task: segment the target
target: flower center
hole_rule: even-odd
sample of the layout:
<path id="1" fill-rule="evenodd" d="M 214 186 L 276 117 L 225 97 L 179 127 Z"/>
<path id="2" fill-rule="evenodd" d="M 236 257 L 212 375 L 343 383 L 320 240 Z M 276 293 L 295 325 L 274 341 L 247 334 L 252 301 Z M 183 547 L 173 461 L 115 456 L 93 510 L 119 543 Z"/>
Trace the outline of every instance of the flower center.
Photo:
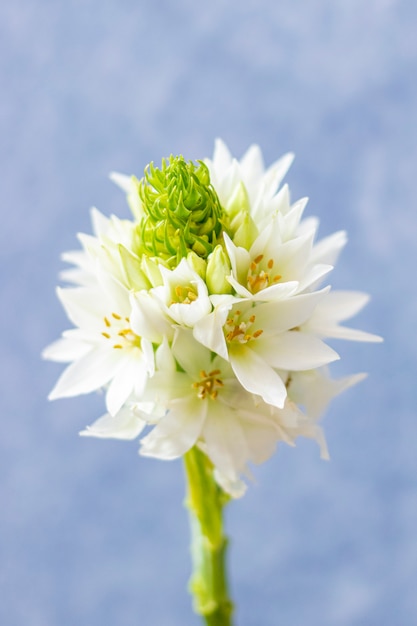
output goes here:
<path id="1" fill-rule="evenodd" d="M 256 318 L 254 314 L 250 316 L 248 320 L 244 321 L 240 321 L 241 311 L 237 310 L 232 317 L 227 319 L 224 328 L 226 333 L 225 335 L 226 339 L 229 343 L 232 342 L 243 344 L 258 337 L 263 333 L 263 329 L 256 329 L 253 333 L 249 331 L 255 322 Z"/>
<path id="2" fill-rule="evenodd" d="M 265 255 L 260 254 L 251 262 L 247 276 L 247 286 L 249 291 L 253 294 L 255 294 L 269 286 L 278 282 L 282 277 L 281 275 L 273 273 L 274 260 L 271 257 L 266 264 L 263 261 Z"/>
<path id="3" fill-rule="evenodd" d="M 198 397 L 201 399 L 205 399 L 208 397 L 212 399 L 216 399 L 218 394 L 218 389 L 225 385 L 219 377 L 222 372 L 218 369 L 215 370 L 213 370 L 207 374 L 203 369 L 200 373 L 200 379 L 202 380 L 193 383 L 193 388 L 198 389 Z"/>
<path id="4" fill-rule="evenodd" d="M 110 316 L 104 318 L 105 331 L 101 333 L 104 338 L 113 342 L 113 349 L 119 349 L 136 347 L 141 348 L 141 338 L 133 332 L 129 325 L 130 321 L 128 317 L 123 317 L 113 311 Z"/>
<path id="5" fill-rule="evenodd" d="M 173 297 L 171 304 L 177 303 L 184 304 L 190 304 L 195 301 L 198 297 L 197 289 L 192 285 L 186 285 L 188 286 L 181 285 L 177 285 L 174 290 Z"/>

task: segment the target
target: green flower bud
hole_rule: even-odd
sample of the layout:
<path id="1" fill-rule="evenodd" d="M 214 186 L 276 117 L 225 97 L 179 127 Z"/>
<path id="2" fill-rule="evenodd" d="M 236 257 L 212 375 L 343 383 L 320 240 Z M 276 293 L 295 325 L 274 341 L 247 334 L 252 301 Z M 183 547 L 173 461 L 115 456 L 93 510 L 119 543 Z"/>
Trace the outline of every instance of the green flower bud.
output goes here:
<path id="1" fill-rule="evenodd" d="M 250 203 L 248 194 L 245 185 L 241 182 L 237 184 L 232 194 L 226 205 L 225 210 L 230 220 L 233 220 L 237 215 L 250 212 Z"/>
<path id="2" fill-rule="evenodd" d="M 141 260 L 134 254 L 121 244 L 118 244 L 118 249 L 120 257 L 124 278 L 129 289 L 133 289 L 137 291 L 144 289 L 149 289 L 150 284 L 141 268 Z"/>
<path id="3" fill-rule="evenodd" d="M 231 271 L 231 265 L 228 257 L 221 245 L 217 245 L 213 252 L 210 255 L 207 262 L 206 282 L 209 292 L 210 293 L 225 294 L 229 294 L 233 292 L 233 288 L 227 280 L 226 277 L 230 275 Z"/>
<path id="4" fill-rule="evenodd" d="M 156 168 L 152 163 L 145 169 L 145 177 L 140 181 L 138 190 L 142 205 L 145 214 L 139 225 L 143 253 L 169 260 L 170 265 L 175 265 L 192 250 L 199 256 L 205 258 L 211 253 L 216 244 L 222 228 L 221 222 L 222 210 L 216 193 L 210 182 L 208 167 L 202 161 L 197 165 L 190 161 L 186 162 L 182 156 L 171 156 L 169 160 L 163 159 L 161 169 Z"/>
<path id="5" fill-rule="evenodd" d="M 152 287 L 156 287 L 163 284 L 163 280 L 162 275 L 160 271 L 160 267 L 163 266 L 170 270 L 168 262 L 160 258 L 156 257 L 149 257 L 144 254 L 141 259 L 141 268 Z"/>
<path id="6" fill-rule="evenodd" d="M 206 260 L 199 256 L 193 251 L 190 251 L 187 256 L 187 261 L 191 268 L 205 281 L 206 275 L 207 264 Z"/>
<path id="7" fill-rule="evenodd" d="M 249 213 L 237 217 L 232 221 L 231 230 L 231 237 L 235 245 L 249 250 L 258 235 L 258 230 L 252 218 Z"/>

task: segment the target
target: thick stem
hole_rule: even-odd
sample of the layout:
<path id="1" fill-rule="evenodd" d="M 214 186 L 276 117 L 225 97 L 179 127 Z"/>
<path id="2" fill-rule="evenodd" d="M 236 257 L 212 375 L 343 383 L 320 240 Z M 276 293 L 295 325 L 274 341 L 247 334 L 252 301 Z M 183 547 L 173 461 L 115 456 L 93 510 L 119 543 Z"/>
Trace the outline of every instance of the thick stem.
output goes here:
<path id="1" fill-rule="evenodd" d="M 192 538 L 191 549 L 193 565 L 193 572 L 189 587 L 194 599 L 194 611 L 202 616 L 207 626 L 232 626 L 233 605 L 228 594 L 226 570 L 226 561 L 227 539 L 223 533 L 223 508 L 229 498 L 221 489 L 214 480 L 212 463 L 198 448 L 194 447 L 184 457 L 187 480 L 187 495 L 185 504 L 189 511 Z"/>

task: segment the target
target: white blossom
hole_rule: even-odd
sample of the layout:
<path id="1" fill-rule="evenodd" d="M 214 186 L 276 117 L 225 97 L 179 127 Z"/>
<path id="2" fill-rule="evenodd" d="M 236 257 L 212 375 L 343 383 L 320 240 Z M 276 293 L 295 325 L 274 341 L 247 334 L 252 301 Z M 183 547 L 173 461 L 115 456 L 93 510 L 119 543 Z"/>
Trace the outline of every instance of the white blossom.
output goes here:
<path id="1" fill-rule="evenodd" d="M 265 169 L 260 148 L 252 145 L 240 160 L 235 159 L 222 141 L 217 140 L 213 158 L 195 163 L 173 156 L 163 160 L 161 168 L 149 164 L 142 179 L 113 173 L 112 178 L 126 193 L 133 216 L 129 221 L 105 216 L 96 209 L 92 209 L 93 235 L 79 234 L 81 249 L 64 254 L 64 260 L 73 265 L 61 275 L 71 286 L 57 289 L 58 296 L 73 326 L 44 351 L 45 358 L 68 364 L 51 392 L 50 399 L 75 396 L 104 388 L 107 412 L 80 434 L 101 438 L 132 439 L 141 436 L 140 454 L 166 460 L 181 457 L 195 445 L 211 459 L 219 485 L 234 497 L 244 494 L 251 464 L 263 463 L 273 454 L 279 441 L 293 446 L 299 436 L 313 438 L 319 444 L 322 458 L 329 458 L 324 435 L 318 421 L 333 397 L 365 378 L 364 373 L 333 380 L 327 366 L 341 357 L 326 340 L 381 341 L 379 336 L 345 326 L 345 322 L 359 312 L 368 301 L 368 295 L 355 291 L 332 290 L 327 281 L 348 238 L 343 230 L 318 241 L 318 218 L 304 216 L 307 198 L 291 203 L 288 185 L 280 186 L 293 158 L 289 153 Z"/>

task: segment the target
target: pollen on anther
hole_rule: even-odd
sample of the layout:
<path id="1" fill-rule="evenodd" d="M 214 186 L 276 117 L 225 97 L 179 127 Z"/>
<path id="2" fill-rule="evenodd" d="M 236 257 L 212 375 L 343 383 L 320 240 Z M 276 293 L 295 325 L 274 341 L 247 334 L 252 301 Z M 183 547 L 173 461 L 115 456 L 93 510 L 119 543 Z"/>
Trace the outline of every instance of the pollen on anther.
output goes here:
<path id="1" fill-rule="evenodd" d="M 274 264 L 274 261 L 275 260 L 271 259 L 269 260 L 267 265 L 268 269 L 272 269 L 272 268 Z"/>
<path id="2" fill-rule="evenodd" d="M 111 326 L 111 324 L 107 317 L 104 317 L 104 321 L 106 326 L 109 327 Z"/>
<path id="3" fill-rule="evenodd" d="M 261 254 L 259 255 L 254 259 L 254 263 L 257 264 L 259 264 L 262 260 L 265 257 L 263 256 L 265 255 Z"/>
<path id="4" fill-rule="evenodd" d="M 258 330 L 254 332 L 253 337 L 256 338 L 260 336 L 263 332 L 263 330 L 262 329 L 258 329 Z"/>
<path id="5" fill-rule="evenodd" d="M 111 337 L 109 333 L 105 332 L 100 333 L 105 337 L 105 338 L 110 339 L 110 337 Z"/>
<path id="6" fill-rule="evenodd" d="M 115 349 L 121 349 L 124 347 L 120 344 L 114 344 L 113 347 Z"/>
<path id="7" fill-rule="evenodd" d="M 121 316 L 116 313 L 113 312 L 112 315 L 113 318 L 117 320 L 121 320 L 122 319 Z"/>

